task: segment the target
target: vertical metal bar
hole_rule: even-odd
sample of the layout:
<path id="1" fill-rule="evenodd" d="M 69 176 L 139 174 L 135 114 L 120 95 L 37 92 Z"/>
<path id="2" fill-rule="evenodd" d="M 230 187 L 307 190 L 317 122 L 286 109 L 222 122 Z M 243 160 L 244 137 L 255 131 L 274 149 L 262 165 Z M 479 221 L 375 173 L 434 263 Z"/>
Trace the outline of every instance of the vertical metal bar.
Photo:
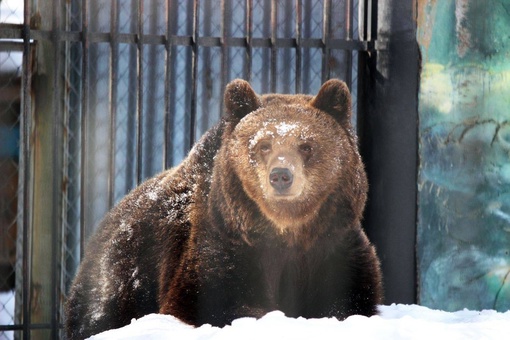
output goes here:
<path id="1" fill-rule="evenodd" d="M 196 102 L 197 98 L 197 83 L 198 59 L 198 26 L 199 22 L 198 3 L 199 0 L 193 0 L 193 21 L 192 44 L 192 58 L 191 81 L 191 93 L 190 116 L 190 128 L 189 147 L 190 150 L 195 141 L 196 118 L 197 104 Z"/>
<path id="2" fill-rule="evenodd" d="M 145 134 L 144 143 L 144 158 L 146 163 L 144 172 L 145 176 L 152 176 L 158 172 L 161 172 L 161 168 L 154 168 L 155 149 L 158 142 L 155 127 L 158 117 L 160 110 L 157 105 L 158 89 L 159 89 L 158 82 L 160 78 L 158 72 L 159 61 L 158 54 L 159 45 L 146 45 L 147 55 L 146 62 L 149 66 L 147 72 L 147 80 L 145 83 L 146 104 L 144 118 L 146 122 L 144 133 Z M 155 35 L 158 34 L 158 13 L 160 9 L 154 1 L 152 5 L 148 10 L 149 34 Z"/>
<path id="3" fill-rule="evenodd" d="M 229 57 L 228 59 L 228 51 L 227 38 L 230 34 L 230 30 L 229 21 L 226 14 L 231 12 L 226 10 L 228 5 L 226 0 L 221 0 L 221 50 L 222 48 L 221 55 L 221 89 L 225 88 L 227 75 Z"/>
<path id="4" fill-rule="evenodd" d="M 359 51 L 358 54 L 358 73 L 357 96 L 356 127 L 357 135 L 359 136 L 360 144 L 364 143 L 364 135 L 363 135 L 365 128 L 364 123 L 364 119 L 367 112 L 368 103 L 367 102 L 368 85 L 367 74 L 366 70 L 368 62 L 368 52 Z"/>
<path id="5" fill-rule="evenodd" d="M 209 113 L 209 107 L 210 103 L 209 98 L 205 98 L 204 93 L 204 88 L 207 92 L 208 88 L 205 82 L 207 82 L 209 77 L 208 76 L 215 68 L 211 64 L 213 60 L 212 46 L 204 46 L 198 55 L 201 59 L 200 64 L 197 63 L 197 98 L 194 99 L 197 101 L 197 108 L 195 132 L 195 138 L 199 139 L 199 135 L 207 130 L 210 116 Z M 202 1 L 198 7 L 198 12 L 199 24 L 197 27 L 198 32 L 203 36 L 208 37 L 212 35 L 213 26 L 212 22 L 214 18 L 208 13 L 211 13 L 213 5 L 211 1 Z M 202 91 L 202 96 L 198 97 L 198 87 L 201 87 Z M 202 69 L 201 74 L 198 70 Z M 221 64 L 220 66 L 220 73 L 221 71 Z M 221 79 L 219 81 L 221 85 Z"/>
<path id="6" fill-rule="evenodd" d="M 143 161 L 142 154 L 142 150 L 143 114 L 143 79 L 144 75 L 143 70 L 143 0 L 138 0 L 138 16 L 137 49 L 138 56 L 137 61 L 138 92 L 137 96 L 138 100 L 136 120 L 136 155 L 137 159 L 136 174 L 137 185 L 141 183 L 143 174 L 142 173 Z"/>
<path id="7" fill-rule="evenodd" d="M 331 0 L 325 0 L 323 10 L 323 28 L 322 37 L 323 45 L 322 68 L 322 82 L 324 82 L 329 78 L 330 74 L 329 64 L 330 54 L 329 42 L 330 38 L 331 6 Z"/>
<path id="8" fill-rule="evenodd" d="M 224 89 L 226 86 L 226 79 L 229 78 L 228 75 L 229 51 L 229 49 L 226 40 L 229 34 L 227 26 L 229 22 L 227 19 L 227 13 L 230 13 L 230 11 L 227 11 L 227 5 L 226 0 L 221 0 L 221 15 L 222 19 L 221 36 L 221 47 L 222 51 L 221 60 L 222 58 L 221 67 L 221 89 Z M 224 108 L 223 97 L 220 97 L 220 116 L 224 112 Z"/>
<path id="9" fill-rule="evenodd" d="M 23 339 L 29 339 L 30 335 L 31 312 L 30 308 L 31 302 L 30 288 L 31 276 L 30 255 L 31 251 L 30 242 L 30 215 L 30 170 L 31 150 L 30 146 L 31 140 L 31 86 L 30 63 L 31 57 L 30 38 L 31 34 L 30 30 L 31 0 L 24 0 L 23 46 L 22 73 L 22 95 L 21 136 L 21 140 L 22 154 L 20 168 L 22 172 L 20 175 L 22 186 L 22 207 L 21 211 L 22 237 L 22 271 L 23 275 L 22 282 L 22 302 L 23 332 Z"/>
<path id="10" fill-rule="evenodd" d="M 129 45 L 128 60 L 128 90 L 127 109 L 129 113 L 127 116 L 127 128 L 129 136 L 134 136 L 134 138 L 128 138 L 126 142 L 126 150 L 127 154 L 136 154 L 137 142 L 137 123 L 137 102 L 138 98 L 135 94 L 138 86 L 137 82 L 138 72 L 137 66 L 138 64 L 138 58 L 137 56 L 138 50 L 135 46 Z M 125 169 L 126 179 L 125 186 L 122 192 L 127 193 L 136 185 L 137 179 L 137 169 L 138 157 L 134 156 L 127 160 Z M 138 20 L 130 20 L 130 32 L 134 33 L 138 31 Z M 129 13 L 134 16 L 138 9 L 137 1 L 133 0 L 129 9 Z"/>
<path id="11" fill-rule="evenodd" d="M 171 107 L 171 94 L 172 88 L 171 84 L 172 80 L 172 24 L 173 26 L 172 17 L 172 8 L 170 0 L 166 2 L 167 4 L 167 24 L 165 44 L 166 54 L 165 86 L 165 93 L 164 97 L 165 103 L 165 111 L 164 122 L 165 126 L 164 130 L 163 159 L 165 169 L 171 167 L 173 160 L 173 154 L 170 147 L 171 143 L 173 122 L 173 117 Z"/>
<path id="12" fill-rule="evenodd" d="M 246 50 L 245 54 L 246 58 L 245 79 L 250 82 L 252 74 L 252 46 L 253 24 L 253 0 L 247 0 L 246 4 L 247 8 L 246 9 Z"/>
<path id="13" fill-rule="evenodd" d="M 301 0 L 296 0 L 295 4 L 296 8 L 296 21 L 295 25 L 296 37 L 296 62 L 295 93 L 302 93 L 302 82 L 301 65 L 302 61 L 301 40 L 302 33 L 301 31 L 302 11 L 302 7 Z"/>
<path id="14" fill-rule="evenodd" d="M 271 92 L 276 92 L 276 88 L 277 66 L 277 55 L 278 51 L 276 46 L 277 32 L 277 21 L 278 13 L 277 8 L 278 4 L 277 1 L 272 1 L 271 4 Z"/>
<path id="15" fill-rule="evenodd" d="M 56 173 L 62 171 L 60 162 L 62 130 L 61 111 L 62 88 L 61 83 L 61 43 L 60 39 L 61 25 L 61 5 L 60 0 L 53 0 L 52 25 L 52 35 L 54 72 L 53 85 L 53 105 L 54 109 L 53 140 L 52 150 L 53 154 L 53 168 L 55 172 L 52 179 L 53 184 L 52 203 L 53 208 L 52 217 L 53 224 L 51 240 L 51 282 L 52 286 L 51 291 L 51 338 L 57 338 L 60 314 L 59 303 L 60 282 L 58 278 L 59 274 L 57 269 L 58 265 L 58 256 L 59 246 L 58 237 L 62 222 L 59 218 L 61 211 L 61 181 L 61 176 Z"/>
<path id="16" fill-rule="evenodd" d="M 346 40 L 352 40 L 353 31 L 352 24 L 353 0 L 346 0 L 345 7 L 346 5 L 345 12 L 345 22 Z M 346 66 L 345 64 L 346 72 L 346 77 L 345 81 L 349 88 L 353 87 L 352 86 L 352 66 L 353 68 L 352 58 L 353 50 L 347 50 L 344 52 L 346 55 Z"/>
<path id="17" fill-rule="evenodd" d="M 352 18 L 353 12 L 353 0 L 346 0 L 345 5 L 345 19 L 346 39 L 348 40 L 352 40 L 353 36 Z"/>
<path id="18" fill-rule="evenodd" d="M 113 0 L 111 4 L 110 31 L 110 46 L 111 50 L 110 59 L 110 131 L 109 147 L 110 149 L 109 162 L 108 195 L 108 205 L 110 209 L 114 205 L 115 197 L 115 182 L 116 164 L 115 160 L 116 150 L 116 123 L 117 109 L 118 87 L 118 66 L 119 62 L 118 25 L 119 16 L 118 9 L 118 0 Z"/>
<path id="19" fill-rule="evenodd" d="M 311 62 L 310 63 L 312 53 L 311 48 L 302 48 L 301 56 L 302 60 L 302 77 L 301 81 L 302 85 L 301 90 L 306 93 L 310 93 L 310 79 L 313 73 L 314 78 L 316 76 L 314 72 L 311 72 L 310 68 L 312 67 Z M 306 20 L 306 24 L 303 22 L 303 29 L 301 32 L 302 37 L 310 38 L 312 35 L 311 18 L 313 17 L 312 10 L 312 6 L 311 1 L 307 1 L 305 0 L 301 8 L 302 13 L 305 13 Z"/>
<path id="20" fill-rule="evenodd" d="M 81 166 L 80 181 L 80 259 L 83 258 L 86 240 L 86 211 L 85 207 L 86 197 L 86 187 L 85 183 L 86 175 L 87 153 L 87 146 L 86 142 L 87 140 L 88 126 L 87 122 L 89 93 L 88 70 L 89 49 L 88 30 L 88 0 L 83 0 L 82 3 L 82 79 L 81 125 L 80 137 L 81 151 L 80 162 Z"/>
<path id="21" fill-rule="evenodd" d="M 365 0 L 366 2 L 366 10 L 364 14 L 366 22 L 365 27 L 366 25 L 366 40 L 371 42 L 374 37 L 373 36 L 373 30 L 377 29 L 375 24 L 377 19 L 377 14 L 373 13 L 377 13 L 376 6 L 376 4 L 374 4 L 374 0 Z"/>
<path id="22" fill-rule="evenodd" d="M 366 15 L 365 17 L 366 11 L 366 0 L 358 0 L 358 37 L 354 37 L 357 39 L 362 40 L 360 41 L 366 40 L 365 33 L 366 35 Z"/>
<path id="23" fill-rule="evenodd" d="M 53 0 L 52 27 L 53 61 L 54 65 L 53 80 L 53 132 L 52 143 L 53 157 L 52 157 L 54 173 L 52 180 L 53 181 L 52 202 L 53 209 L 51 219 L 53 227 L 51 230 L 51 317 L 51 338 L 57 338 L 56 332 L 58 327 L 58 315 L 59 315 L 57 303 L 58 297 L 57 260 L 58 244 L 57 240 L 61 222 L 58 218 L 60 211 L 60 193 L 61 183 L 59 183 L 60 176 L 56 173 L 61 171 L 60 156 L 60 152 L 59 148 L 61 140 L 61 131 L 60 110 L 60 100 L 62 97 L 62 88 L 60 84 L 60 27 L 60 0 Z"/>

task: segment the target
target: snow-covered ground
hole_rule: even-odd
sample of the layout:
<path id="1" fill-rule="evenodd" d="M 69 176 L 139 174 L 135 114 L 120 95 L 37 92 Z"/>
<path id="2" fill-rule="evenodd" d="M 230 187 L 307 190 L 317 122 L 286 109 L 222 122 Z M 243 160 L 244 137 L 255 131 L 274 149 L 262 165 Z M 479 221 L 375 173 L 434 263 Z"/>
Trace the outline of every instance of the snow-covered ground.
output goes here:
<path id="1" fill-rule="evenodd" d="M 479 311 L 464 310 L 452 313 L 430 309 L 422 306 L 395 304 L 389 306 L 380 306 L 380 315 L 371 317 L 352 316 L 343 321 L 330 318 L 317 319 L 287 318 L 280 312 L 272 312 L 260 319 L 246 318 L 235 320 L 232 325 L 221 328 L 205 325 L 198 328 L 191 327 L 168 315 L 151 314 L 137 320 L 133 320 L 131 324 L 119 329 L 107 331 L 92 337 L 93 340 L 112 339 L 129 339 L 134 340 L 167 339 L 192 340 L 225 339 L 229 340 L 248 339 L 322 339 L 432 339 L 436 340 L 443 339 L 510 339 L 510 312 L 500 313 L 491 310 Z M 12 318 L 14 307 L 14 294 L 3 292 L 0 296 L 0 325 L 12 324 Z M 12 332 L 0 332 L 0 339 L 12 339 Z"/>
<path id="2" fill-rule="evenodd" d="M 425 307 L 414 305 L 394 305 L 388 306 L 380 306 L 380 315 L 368 318 L 361 316 L 352 316 L 343 321 L 330 318 L 317 319 L 287 318 L 280 312 L 272 312 L 260 319 L 248 318 L 242 318 L 234 321 L 231 326 L 219 328 L 206 325 L 196 328 L 189 326 L 170 316 L 155 314 L 148 315 L 137 320 L 133 320 L 131 324 L 116 330 L 111 330 L 92 337 L 93 340 L 110 339 L 138 339 L 142 340 L 157 339 L 198 339 L 202 340 L 211 339 L 265 339 L 392 339 L 446 339 L 450 340 L 459 339 L 510 339 L 510 312 L 500 313 L 491 310 L 479 311 L 471 311 L 465 310 L 452 313 L 430 309 Z"/>
<path id="3" fill-rule="evenodd" d="M 119 329 L 107 331 L 92 337 L 93 340 L 112 339 L 148 340 L 153 339 L 205 340 L 212 339 L 242 340 L 259 339 L 357 339 L 432 339 L 436 340 L 443 339 L 453 340 L 458 339 L 510 339 L 510 312 L 500 313 L 491 310 L 477 311 L 464 310 L 452 313 L 430 309 L 422 306 L 394 304 L 389 306 L 380 306 L 380 315 L 371 317 L 352 316 L 343 321 L 330 318 L 317 319 L 287 318 L 280 312 L 272 312 L 260 319 L 242 318 L 234 321 L 232 325 L 221 328 L 205 325 L 198 328 L 191 327 L 168 315 L 151 314 L 137 320 L 133 320 L 131 324 Z M 12 324 L 12 318 L 14 307 L 14 294 L 3 292 L 0 296 L 0 325 Z M 12 339 L 12 332 L 0 332 L 0 339 Z"/>

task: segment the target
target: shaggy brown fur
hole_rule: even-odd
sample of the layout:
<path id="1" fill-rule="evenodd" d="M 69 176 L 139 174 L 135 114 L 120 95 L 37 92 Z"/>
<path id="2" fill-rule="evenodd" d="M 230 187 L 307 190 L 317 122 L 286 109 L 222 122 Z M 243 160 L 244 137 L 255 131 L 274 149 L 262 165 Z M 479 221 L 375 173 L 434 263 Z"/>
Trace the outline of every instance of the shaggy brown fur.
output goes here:
<path id="1" fill-rule="evenodd" d="M 259 317 L 272 310 L 282 310 L 287 316 L 320 317 L 332 316 L 342 319 L 353 314 L 374 315 L 382 294 L 381 279 L 378 259 L 360 225 L 366 199 L 367 181 L 350 122 L 350 95 L 344 82 L 332 79 L 323 85 L 317 96 L 271 94 L 258 97 L 246 81 L 236 80 L 227 86 L 225 93 L 226 114 L 218 125 L 204 135 L 181 165 L 147 181 L 128 195 L 109 213 L 88 245 L 85 258 L 71 290 L 67 305 L 66 331 L 69 339 L 80 339 L 105 330 L 126 325 L 133 318 L 156 312 L 171 314 L 192 325 L 210 324 L 222 326 L 239 317 L 248 316 Z"/>

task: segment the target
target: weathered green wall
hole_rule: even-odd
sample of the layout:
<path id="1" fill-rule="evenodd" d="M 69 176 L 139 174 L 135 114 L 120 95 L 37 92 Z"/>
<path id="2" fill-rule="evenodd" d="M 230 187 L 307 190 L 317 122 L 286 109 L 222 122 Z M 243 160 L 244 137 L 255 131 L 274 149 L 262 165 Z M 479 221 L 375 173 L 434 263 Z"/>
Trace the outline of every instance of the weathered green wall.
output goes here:
<path id="1" fill-rule="evenodd" d="M 419 302 L 424 305 L 452 311 L 464 308 L 510 310 L 510 66 L 510 0 L 418 0 L 418 39 L 423 59 L 419 98 L 419 143 L 420 169 L 418 185 L 418 223 L 417 246 L 419 282 Z"/>

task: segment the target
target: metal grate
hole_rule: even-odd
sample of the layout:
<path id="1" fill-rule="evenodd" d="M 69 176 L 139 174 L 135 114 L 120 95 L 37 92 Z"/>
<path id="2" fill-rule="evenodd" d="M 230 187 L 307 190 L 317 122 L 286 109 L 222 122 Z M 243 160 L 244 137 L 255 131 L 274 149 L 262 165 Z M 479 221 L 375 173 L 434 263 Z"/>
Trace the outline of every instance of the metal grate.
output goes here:
<path id="1" fill-rule="evenodd" d="M 0 285 L 3 291 L 0 303 L 0 339 L 21 338 L 59 338 L 66 292 L 79 264 L 85 242 L 107 210 L 141 181 L 180 162 L 192 145 L 219 117 L 222 111 L 222 92 L 227 82 L 237 77 L 249 80 L 256 92 L 315 93 L 326 79 L 336 77 L 343 79 L 351 86 L 356 114 L 358 87 L 358 58 L 372 50 L 375 43 L 371 40 L 372 0 L 277 1 L 261 0 L 186 1 L 182 0 L 52 0 L 18 1 L 2 0 L 0 13 L 0 129 L 14 145 L 13 153 L 1 158 L 0 204 L 2 248 Z M 16 60 L 15 71 L 6 72 L 6 59 Z M 15 14 L 2 15 L 7 9 Z"/>

